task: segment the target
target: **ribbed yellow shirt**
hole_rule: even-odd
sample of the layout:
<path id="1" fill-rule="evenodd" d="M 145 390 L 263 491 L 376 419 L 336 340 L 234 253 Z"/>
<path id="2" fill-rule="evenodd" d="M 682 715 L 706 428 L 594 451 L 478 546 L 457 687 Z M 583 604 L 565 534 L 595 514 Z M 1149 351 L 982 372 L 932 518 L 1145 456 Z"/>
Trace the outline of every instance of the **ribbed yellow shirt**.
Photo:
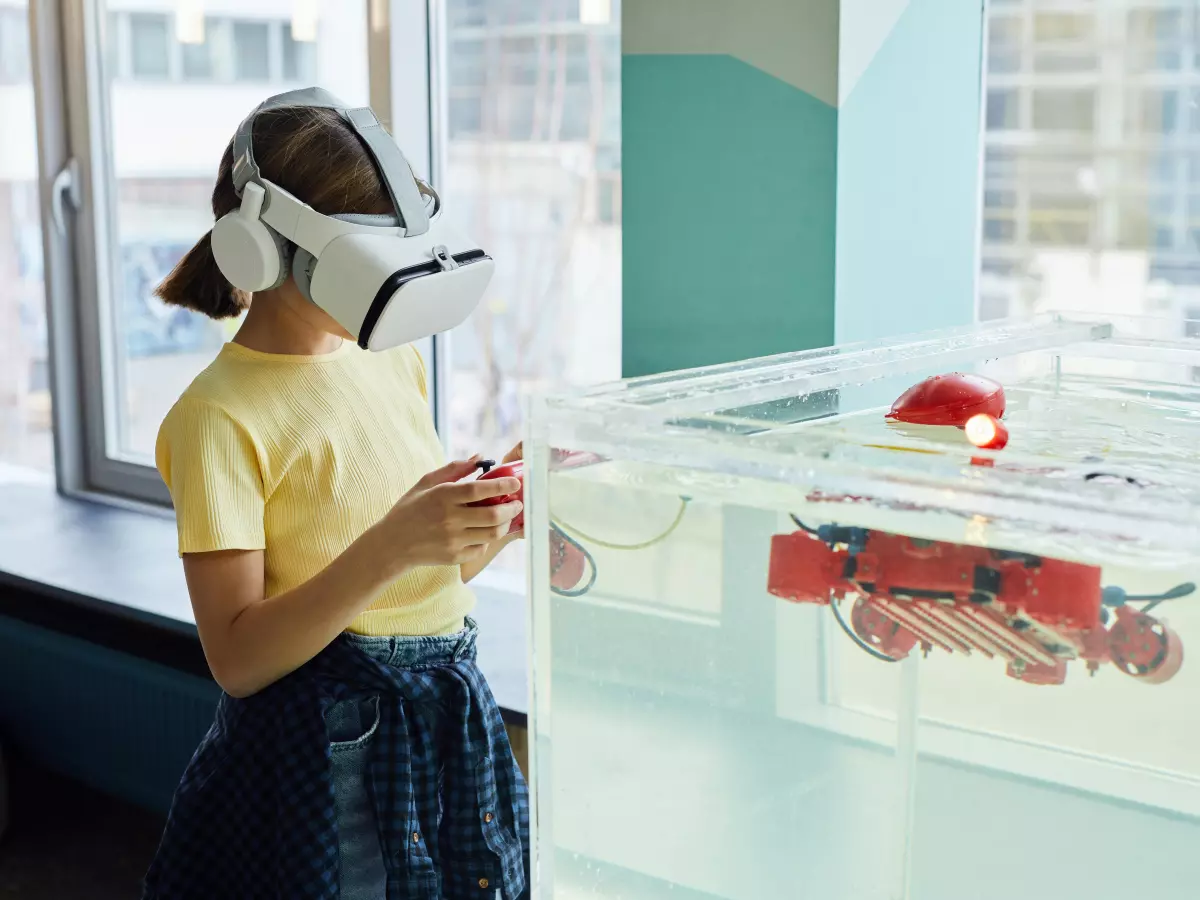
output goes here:
<path id="1" fill-rule="evenodd" d="M 371 354 L 346 341 L 338 351 L 316 356 L 269 355 L 230 342 L 191 384 L 165 417 L 158 436 L 155 461 L 176 506 L 180 554 L 232 549 L 264 550 L 266 596 L 273 596 L 300 585 L 326 567 L 424 475 L 444 463 L 429 406 L 423 361 L 413 346 Z M 475 602 L 456 567 L 421 567 L 408 572 L 387 588 L 351 626 L 353 632 L 375 635 L 420 635 L 448 633 L 459 629 Z"/>

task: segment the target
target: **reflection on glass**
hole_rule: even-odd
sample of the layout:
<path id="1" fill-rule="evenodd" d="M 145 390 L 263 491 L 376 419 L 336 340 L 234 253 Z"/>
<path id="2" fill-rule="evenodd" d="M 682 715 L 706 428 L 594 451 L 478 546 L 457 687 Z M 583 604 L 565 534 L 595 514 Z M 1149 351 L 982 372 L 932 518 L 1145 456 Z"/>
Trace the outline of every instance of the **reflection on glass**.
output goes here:
<path id="1" fill-rule="evenodd" d="M 152 294 L 154 287 L 212 223 L 211 193 L 219 159 L 237 124 L 253 106 L 272 93 L 317 83 L 351 103 L 368 103 L 365 5 L 328 1 L 298 5 L 288 0 L 243 0 L 232 13 L 209 8 L 202 31 L 178 28 L 180 14 L 195 15 L 196 3 L 180 0 L 111 0 L 103 4 L 111 117 L 110 170 L 116 182 L 108 195 L 115 206 L 112 254 L 116 261 L 112 313 L 118 351 L 114 370 L 119 383 L 118 431 L 109 452 L 148 462 L 159 423 L 172 402 L 229 337 L 237 323 L 216 323 L 185 310 L 163 306 Z M 299 32 L 314 41 L 295 40 L 292 19 L 298 8 L 308 13 Z M 201 38 L 200 43 L 183 43 L 179 37 Z M 310 14 L 317 8 L 315 33 Z"/>
<path id="2" fill-rule="evenodd" d="M 39 470 L 46 472 L 53 470 L 42 245 L 27 3 L 0 7 L 0 121 L 4 122 L 0 150 L 0 483 Z"/>
<path id="3" fill-rule="evenodd" d="M 1200 218 L 1192 214 L 1200 206 L 1200 181 L 1193 166 L 1200 119 L 1195 86 L 1200 22 L 1191 4 L 1119 0 L 1103 4 L 1064 4 L 1055 0 L 989 3 L 989 38 L 986 51 L 986 118 L 980 319 L 1028 315 L 1040 311 L 1071 309 L 1169 316 L 1183 324 L 1200 304 Z"/>

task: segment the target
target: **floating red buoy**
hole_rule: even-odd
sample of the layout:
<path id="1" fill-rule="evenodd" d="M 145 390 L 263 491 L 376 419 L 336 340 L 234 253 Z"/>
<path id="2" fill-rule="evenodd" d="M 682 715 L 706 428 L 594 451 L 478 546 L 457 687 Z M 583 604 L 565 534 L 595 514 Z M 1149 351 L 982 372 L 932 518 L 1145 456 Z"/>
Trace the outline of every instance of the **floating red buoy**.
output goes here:
<path id="1" fill-rule="evenodd" d="M 963 427 L 974 415 L 985 414 L 1000 419 L 1004 414 L 1006 403 L 1003 387 L 989 378 L 972 374 L 951 373 L 928 378 L 909 389 L 893 404 L 886 418 L 906 423 L 915 424 Z"/>

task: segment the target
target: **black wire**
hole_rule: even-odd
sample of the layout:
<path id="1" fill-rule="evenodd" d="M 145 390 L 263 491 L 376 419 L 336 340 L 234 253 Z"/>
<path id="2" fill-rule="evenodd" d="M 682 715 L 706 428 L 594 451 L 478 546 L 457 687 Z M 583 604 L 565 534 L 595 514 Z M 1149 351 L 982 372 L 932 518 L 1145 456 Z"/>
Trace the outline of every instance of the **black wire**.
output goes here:
<path id="1" fill-rule="evenodd" d="M 598 570 L 594 559 L 590 552 L 577 541 L 560 529 L 552 525 L 552 532 L 558 535 L 563 540 L 581 552 L 586 560 L 590 573 L 590 577 L 585 587 L 572 589 L 559 589 L 551 585 L 551 592 L 557 595 L 568 598 L 576 598 L 584 595 L 592 589 L 596 582 L 598 575 Z"/>
<path id="2" fill-rule="evenodd" d="M 807 525 L 794 514 L 790 514 L 790 517 L 794 524 L 802 530 L 814 536 L 819 536 L 818 530 Z"/>
<path id="3" fill-rule="evenodd" d="M 836 620 L 848 637 L 863 650 L 878 660 L 891 663 L 895 663 L 902 660 L 886 654 L 873 647 L 859 636 L 846 621 L 840 610 L 837 600 L 831 597 L 830 602 L 830 607 Z"/>
<path id="4" fill-rule="evenodd" d="M 1144 615 L 1163 602 L 1187 596 L 1195 592 L 1196 584 L 1188 582 L 1178 585 L 1174 588 L 1160 595 L 1144 596 L 1128 596 L 1125 600 L 1134 602 L 1151 601 L 1139 611 Z"/>

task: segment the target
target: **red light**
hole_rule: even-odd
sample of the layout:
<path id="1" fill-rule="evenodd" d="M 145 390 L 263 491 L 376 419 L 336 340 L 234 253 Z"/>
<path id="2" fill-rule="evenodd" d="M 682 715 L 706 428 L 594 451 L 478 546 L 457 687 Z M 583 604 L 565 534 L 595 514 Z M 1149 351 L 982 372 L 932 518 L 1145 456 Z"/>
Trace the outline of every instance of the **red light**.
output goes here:
<path id="1" fill-rule="evenodd" d="M 1002 449 L 1008 443 L 1009 433 L 1007 427 L 996 417 L 985 413 L 975 415 L 968 420 L 965 426 L 965 432 L 969 441 L 976 446 L 983 449 Z"/>

